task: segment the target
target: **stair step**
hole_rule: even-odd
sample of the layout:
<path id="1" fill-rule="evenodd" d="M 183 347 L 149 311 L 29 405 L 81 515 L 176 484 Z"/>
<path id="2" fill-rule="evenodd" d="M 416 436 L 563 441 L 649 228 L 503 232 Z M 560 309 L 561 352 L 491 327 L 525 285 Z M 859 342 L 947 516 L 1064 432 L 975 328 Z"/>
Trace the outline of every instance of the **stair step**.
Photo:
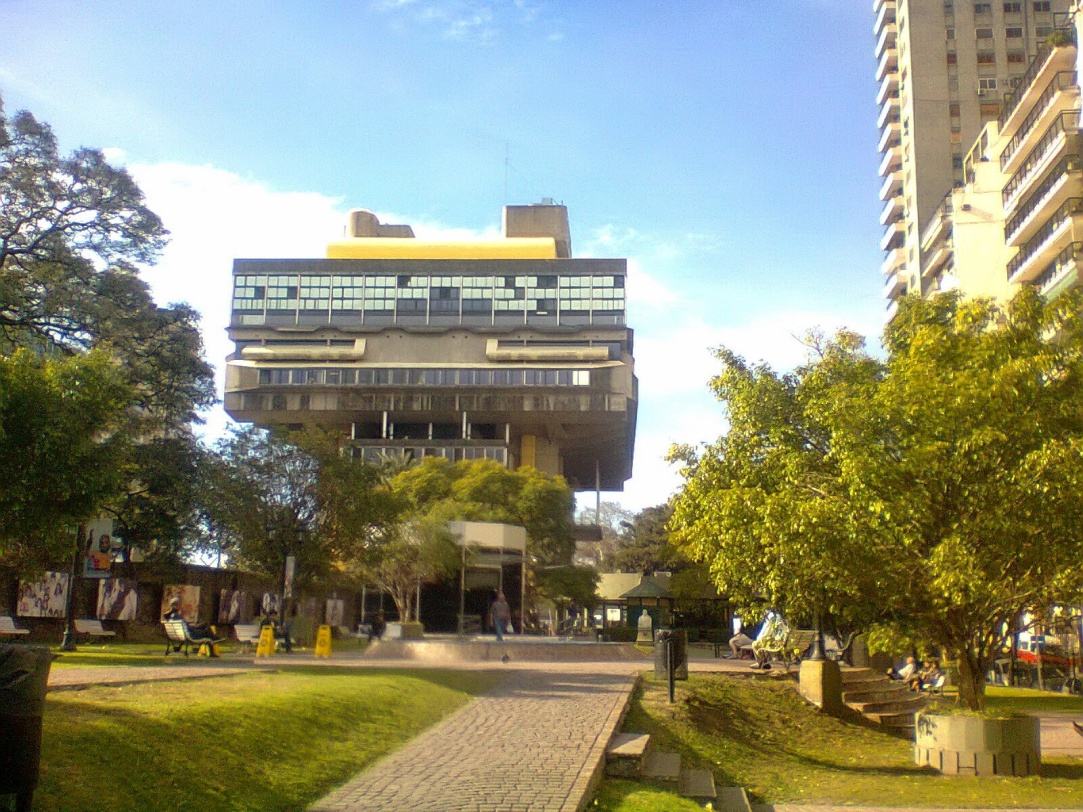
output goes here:
<path id="1" fill-rule="evenodd" d="M 718 787 L 713 807 L 716 812 L 753 812 L 745 789 L 741 787 L 727 787 Z"/>
<path id="2" fill-rule="evenodd" d="M 888 728 L 913 728 L 915 723 L 913 713 L 897 713 L 895 714 L 870 714 L 868 717 L 877 722 L 882 726 Z"/>
<path id="3" fill-rule="evenodd" d="M 668 781 L 678 781 L 681 774 L 681 756 L 677 753 L 651 750 L 645 758 L 641 774 L 645 778 Z"/>
<path id="4" fill-rule="evenodd" d="M 700 800 L 714 801 L 717 796 L 713 773 L 709 770 L 703 769 L 683 769 L 680 776 L 678 793 L 683 796 Z"/>
<path id="5" fill-rule="evenodd" d="M 884 701 L 907 699 L 915 695 L 904 686 L 884 686 L 880 688 L 868 690 L 845 690 L 842 695 L 843 701 L 847 703 L 854 703 Z"/>
<path id="6" fill-rule="evenodd" d="M 850 702 L 844 703 L 849 707 L 865 715 L 875 715 L 905 713 L 914 713 L 925 708 L 926 704 L 924 698 L 916 696 L 912 698 L 906 698 L 889 701 L 863 702 Z"/>
<path id="7" fill-rule="evenodd" d="M 867 668 L 859 668 L 841 667 L 840 672 L 841 680 L 844 685 L 852 681 L 859 681 L 866 678 L 884 676 Z"/>
<path id="8" fill-rule="evenodd" d="M 640 774 L 644 760 L 650 748 L 650 735 L 646 733 L 618 733 L 612 738 L 606 752 L 606 775 L 615 778 L 636 778 Z"/>

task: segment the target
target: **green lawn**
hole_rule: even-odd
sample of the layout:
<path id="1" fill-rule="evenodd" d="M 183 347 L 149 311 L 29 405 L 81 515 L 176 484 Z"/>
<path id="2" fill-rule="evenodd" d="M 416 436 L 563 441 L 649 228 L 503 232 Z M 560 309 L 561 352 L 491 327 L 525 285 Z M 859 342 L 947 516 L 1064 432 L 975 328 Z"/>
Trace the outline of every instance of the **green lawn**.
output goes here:
<path id="1" fill-rule="evenodd" d="M 282 673 L 255 672 L 191 681 L 163 681 L 125 686 L 51 692 L 46 703 L 41 780 L 33 807 L 40 812 L 98 810 L 142 812 L 149 809 L 248 810 L 299 810 L 491 686 L 499 675 L 484 672 L 364 671 L 320 667 L 293 667 Z M 113 651 L 116 658 L 142 664 L 138 655 Z"/>
<path id="2" fill-rule="evenodd" d="M 650 730 L 658 748 L 678 751 L 692 765 L 713 769 L 718 784 L 745 786 L 754 802 L 856 805 L 903 804 L 913 806 L 1083 808 L 1083 760 L 1046 760 L 1041 778 L 947 778 L 913 764 L 912 743 L 884 733 L 860 720 L 843 721 L 818 713 L 799 698 L 792 682 L 765 676 L 693 675 L 687 683 L 678 683 L 677 703 L 670 705 L 664 683 L 648 680 L 630 712 L 624 730 Z M 682 812 L 695 808 L 673 794 L 632 782 L 607 781 L 594 806 L 601 812 Z M 990 689 L 990 705 L 1008 709 L 1062 710 L 1083 713 L 1081 698 L 1013 689 Z"/>

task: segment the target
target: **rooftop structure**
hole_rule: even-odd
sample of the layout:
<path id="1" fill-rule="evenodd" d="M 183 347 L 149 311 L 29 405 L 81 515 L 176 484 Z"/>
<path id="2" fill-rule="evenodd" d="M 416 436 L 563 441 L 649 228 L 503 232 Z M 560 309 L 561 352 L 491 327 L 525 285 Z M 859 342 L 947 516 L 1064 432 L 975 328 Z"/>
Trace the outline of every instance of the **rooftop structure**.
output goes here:
<path id="1" fill-rule="evenodd" d="M 469 242 L 442 242 L 417 239 L 410 226 L 382 224 L 371 211 L 351 211 L 344 238 L 328 245 L 326 259 L 235 259 L 230 337 L 236 350 L 227 358 L 225 408 L 235 419 L 267 426 L 316 424 L 335 429 L 360 458 L 439 456 L 454 460 L 488 458 L 513 468 L 524 465 L 564 476 L 575 489 L 621 490 L 631 474 L 637 406 L 637 383 L 633 369 L 633 335 L 625 319 L 625 259 L 573 259 L 566 207 L 548 203 L 504 208 L 504 238 Z"/>

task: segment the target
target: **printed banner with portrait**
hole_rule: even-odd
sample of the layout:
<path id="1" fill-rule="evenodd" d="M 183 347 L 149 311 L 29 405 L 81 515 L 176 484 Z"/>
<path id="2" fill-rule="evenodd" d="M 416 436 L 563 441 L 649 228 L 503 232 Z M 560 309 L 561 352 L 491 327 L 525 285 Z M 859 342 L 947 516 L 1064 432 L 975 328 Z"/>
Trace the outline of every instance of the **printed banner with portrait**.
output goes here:
<path id="1" fill-rule="evenodd" d="M 34 581 L 20 581 L 16 615 L 26 617 L 39 617 L 63 619 L 65 616 L 69 585 L 69 572 L 47 572 L 42 579 Z"/>
<path id="2" fill-rule="evenodd" d="M 165 585 L 163 592 L 163 598 L 161 606 L 161 616 L 170 611 L 171 602 L 174 597 L 178 599 L 178 608 L 184 620 L 191 625 L 197 624 L 199 615 L 200 587 L 189 585 Z"/>
<path id="3" fill-rule="evenodd" d="M 246 624 L 251 622 L 253 618 L 252 606 L 247 592 L 243 590 L 222 589 L 220 602 L 218 622 L 222 624 Z"/>
<path id="4" fill-rule="evenodd" d="M 341 599 L 327 599 L 326 604 L 326 623 L 333 627 L 343 625 L 344 609 L 344 601 Z"/>
<path id="5" fill-rule="evenodd" d="M 121 578 L 111 578 L 99 582 L 99 590 L 97 608 L 97 617 L 102 620 L 114 620 L 131 621 L 136 619 L 137 603 L 137 582 L 131 579 Z"/>
<path id="6" fill-rule="evenodd" d="M 83 578 L 89 578 L 102 579 L 109 578 L 115 547 L 119 548 L 119 540 L 115 541 L 113 536 L 114 528 L 113 520 L 108 518 L 99 518 L 87 524 L 87 536 L 84 542 L 83 569 Z"/>

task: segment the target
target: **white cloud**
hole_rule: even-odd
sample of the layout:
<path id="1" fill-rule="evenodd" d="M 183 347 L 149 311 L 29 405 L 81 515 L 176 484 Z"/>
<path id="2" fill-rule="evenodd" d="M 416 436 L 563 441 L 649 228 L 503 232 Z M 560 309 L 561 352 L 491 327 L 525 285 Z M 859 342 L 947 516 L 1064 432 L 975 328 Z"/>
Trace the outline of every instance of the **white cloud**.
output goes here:
<path id="1" fill-rule="evenodd" d="M 486 43 L 497 39 L 502 28 L 508 25 L 532 25 L 542 17 L 542 5 L 524 0 L 445 0 L 422 2 L 415 0 L 374 0 L 370 6 L 376 11 L 388 15 L 397 15 L 425 27 L 436 29 L 445 39 Z M 548 39 L 561 38 L 561 34 L 549 33 Z"/>

